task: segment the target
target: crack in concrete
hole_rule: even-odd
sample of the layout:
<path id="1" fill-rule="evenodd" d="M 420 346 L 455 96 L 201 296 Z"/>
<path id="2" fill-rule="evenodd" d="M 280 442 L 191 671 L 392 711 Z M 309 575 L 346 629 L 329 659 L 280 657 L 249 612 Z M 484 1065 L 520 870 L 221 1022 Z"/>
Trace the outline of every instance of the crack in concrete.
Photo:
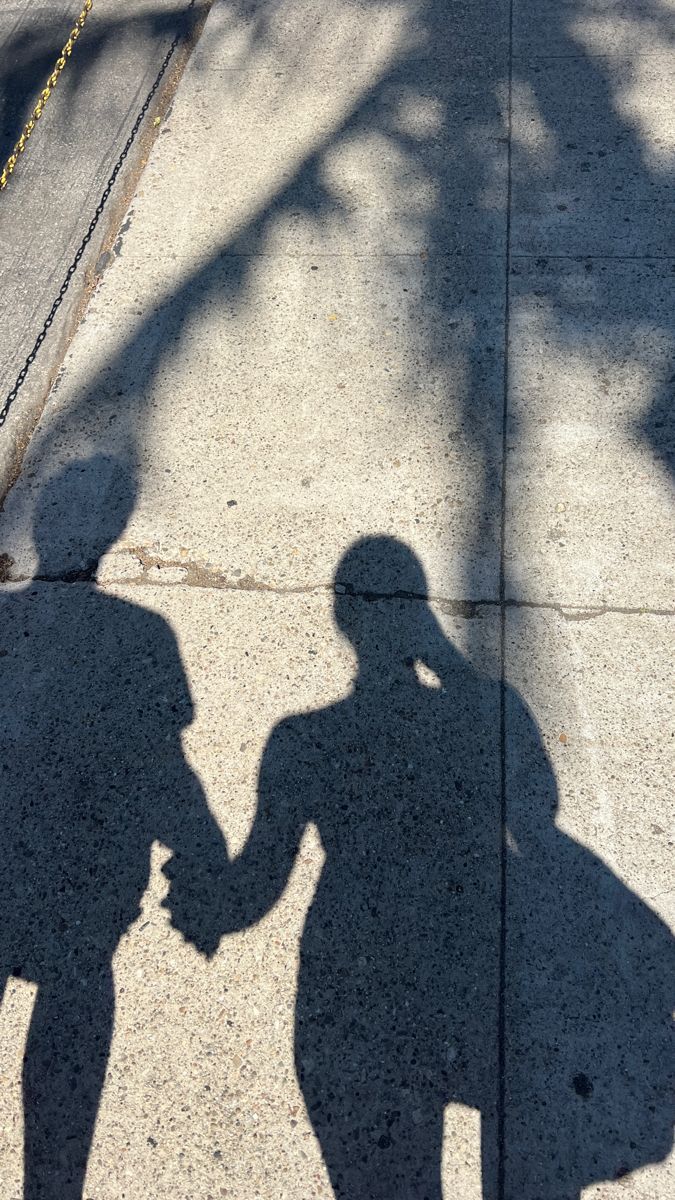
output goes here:
<path id="1" fill-rule="evenodd" d="M 437 596 L 429 596 L 403 589 L 390 592 L 377 592 L 362 590 L 346 581 L 333 583 L 318 582 L 285 586 L 259 580 L 248 574 L 233 578 L 207 565 L 186 559 L 163 559 L 142 547 L 129 548 L 128 553 L 139 562 L 142 568 L 142 574 L 132 577 L 123 577 L 118 580 L 107 578 L 104 586 L 121 584 L 135 586 L 182 586 L 241 592 L 262 592 L 284 595 L 324 593 L 334 595 L 344 594 L 369 602 L 395 599 L 436 603 L 445 613 L 470 619 L 478 615 L 478 603 Z M 180 572 L 180 576 L 161 581 L 160 576 L 161 571 Z"/>
<path id="2" fill-rule="evenodd" d="M 249 574 L 232 577 L 206 564 L 186 559 L 164 559 L 144 547 L 129 547 L 119 557 L 135 559 L 140 568 L 139 574 L 108 576 L 100 583 L 99 587 L 188 587 L 236 592 L 256 592 L 277 595 L 307 595 L 321 593 L 332 595 L 346 595 L 369 603 L 381 601 L 402 600 L 408 602 L 432 603 L 446 615 L 468 619 L 479 618 L 481 608 L 500 608 L 500 600 L 493 598 L 466 600 L 402 589 L 391 591 L 376 591 L 361 589 L 345 580 L 334 583 L 317 582 L 306 584 L 284 585 L 258 580 Z M 562 602 L 512 599 L 504 600 L 504 609 L 543 611 L 552 611 L 570 623 L 584 622 L 608 615 L 674 617 L 675 609 L 640 606 L 566 604 Z M 19 575 L 12 572 L 13 562 L 4 554 L 0 572 L 0 583 L 14 584 L 39 583 L 71 584 L 96 582 L 100 561 L 94 560 L 80 568 L 55 574 Z"/>
<path id="3" fill-rule="evenodd" d="M 675 617 L 675 609 L 651 607 L 647 605 L 633 606 L 611 605 L 613 604 L 587 605 L 559 602 L 509 599 L 505 601 L 505 608 L 545 611 L 552 611 L 559 615 L 566 621 L 570 623 L 579 623 L 607 615 Z"/>

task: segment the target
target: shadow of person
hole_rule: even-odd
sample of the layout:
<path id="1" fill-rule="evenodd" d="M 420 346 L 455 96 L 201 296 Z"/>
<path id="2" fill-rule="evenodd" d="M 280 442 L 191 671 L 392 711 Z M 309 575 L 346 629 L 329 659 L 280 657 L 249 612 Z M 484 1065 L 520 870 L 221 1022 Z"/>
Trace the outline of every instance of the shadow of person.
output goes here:
<path id="1" fill-rule="evenodd" d="M 138 915 L 148 879 L 150 849 L 155 838 L 195 865 L 197 876 L 226 862 L 224 842 L 208 808 L 200 783 L 183 756 L 180 733 L 192 720 L 192 704 L 175 637 L 161 616 L 98 589 L 95 577 L 99 558 L 124 529 L 135 499 L 130 481 L 115 463 L 101 456 L 70 465 L 46 486 L 38 502 L 34 532 L 41 563 L 36 581 L 3 589 L 1 602 L 1 708 L 3 789 L 0 810 L 0 880 L 3 908 L 0 936 L 1 997 L 8 975 L 20 976 L 38 985 L 24 1059 L 25 1155 L 25 1200 L 80 1200 L 113 1028 L 114 998 L 111 960 L 121 936 Z M 68 533 L 68 568 L 63 570 L 63 522 Z"/>
<path id="2" fill-rule="evenodd" d="M 264 916 L 285 887 L 306 825 L 315 823 L 325 851 L 325 863 L 302 935 L 295 1025 L 297 1076 L 338 1200 L 442 1200 L 443 1108 L 452 1101 L 480 1111 L 483 1196 L 569 1200 L 590 1180 L 608 1176 L 618 1155 L 629 1169 L 664 1156 L 667 1144 L 663 1093 L 658 1107 L 653 1086 L 666 1028 L 665 989 L 672 957 L 670 937 L 654 915 L 597 859 L 550 824 L 555 807 L 541 813 L 541 794 L 555 798 L 555 781 L 532 720 L 515 692 L 507 691 L 509 719 L 527 745 L 528 797 L 517 804 L 519 842 L 513 907 L 507 910 L 506 1128 L 522 1138 L 509 1144 L 505 1192 L 498 1183 L 500 1070 L 499 1023 L 501 899 L 500 684 L 479 674 L 446 637 L 427 602 L 423 569 L 409 549 L 391 538 L 362 539 L 344 556 L 336 575 L 335 619 L 358 653 L 358 672 L 351 694 L 328 708 L 285 718 L 270 735 L 260 769 L 258 810 L 248 843 L 231 866 L 219 918 L 221 929 L 239 930 Z M 551 1139 L 559 1156 L 555 1169 L 540 1171 Z M 642 1140 L 632 1144 L 636 1119 Z M 647 938 L 648 959 L 639 962 Z M 517 741 L 509 751 L 519 762 Z"/>
<path id="3" fill-rule="evenodd" d="M 535 723 L 515 692 L 507 696 L 509 857 L 507 898 L 505 1139 L 507 1195 L 532 1200 L 577 1200 L 584 1188 L 605 1181 L 625 1179 L 632 1171 L 666 1159 L 672 1148 L 675 1111 L 675 1060 L 673 1052 L 673 1015 L 675 995 L 675 944 L 667 926 L 600 858 L 565 834 L 556 823 L 558 799 L 553 776 L 544 763 Z M 639 1195 L 665 1195 L 657 1183 L 654 1191 L 637 1189 Z"/>

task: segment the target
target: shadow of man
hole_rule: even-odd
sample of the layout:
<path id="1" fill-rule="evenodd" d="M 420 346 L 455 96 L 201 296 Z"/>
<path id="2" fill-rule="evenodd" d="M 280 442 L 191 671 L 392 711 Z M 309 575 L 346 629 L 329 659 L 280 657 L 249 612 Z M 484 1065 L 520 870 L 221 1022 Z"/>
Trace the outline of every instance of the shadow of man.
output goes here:
<path id="1" fill-rule="evenodd" d="M 175 637 L 161 616 L 98 589 L 95 576 L 99 558 L 123 531 L 134 503 L 133 487 L 118 465 L 101 456 L 72 464 L 47 485 L 38 502 L 34 531 L 41 562 L 37 579 L 26 586 L 7 586 L 0 602 L 3 656 L 0 660 L 3 792 L 0 808 L 0 881 L 4 903 L 0 939 L 1 997 L 8 974 L 37 983 L 37 994 L 25 1054 L 23 1076 L 25 1135 L 25 1200 L 80 1200 L 113 1028 L 114 996 L 111 960 L 122 935 L 139 915 L 141 898 L 148 882 L 150 848 L 156 839 L 175 851 L 187 874 L 203 880 L 226 862 L 226 848 L 197 778 L 185 761 L 180 734 L 192 719 L 192 704 Z M 72 571 L 52 559 L 64 520 L 68 529 Z M 199 889 L 197 885 L 190 897 L 194 909 Z"/>
<path id="2" fill-rule="evenodd" d="M 480 1111 L 483 1196 L 492 1200 L 500 1193 L 498 1159 L 501 824 L 499 738 L 500 684 L 479 674 L 445 636 L 427 602 L 423 569 L 409 549 L 391 538 L 366 538 L 349 550 L 336 572 L 335 620 L 358 654 L 358 673 L 351 694 L 328 708 L 285 718 L 270 735 L 260 769 L 258 810 L 249 841 L 230 868 L 218 918 L 221 930 L 238 930 L 260 919 L 278 901 L 308 822 L 318 827 L 326 857 L 301 942 L 296 1018 L 296 1071 L 337 1200 L 441 1200 L 443 1108 L 453 1101 Z M 671 939 L 657 918 L 594 857 L 551 824 L 555 808 L 536 812 L 542 796 L 555 797 L 555 779 L 532 720 L 518 696 L 508 690 L 509 719 L 523 739 L 530 783 L 518 810 L 517 902 L 507 913 L 507 1051 L 507 1116 L 523 1142 L 510 1144 L 505 1194 L 519 1200 L 572 1200 L 591 1179 L 605 1178 L 618 1153 L 631 1168 L 663 1157 L 669 1144 L 664 1092 L 656 1108 L 668 1020 L 666 992 L 672 960 Z M 559 1152 L 554 1169 L 539 1169 L 548 1152 L 545 1133 Z M 608 1152 L 607 1095 L 616 1136 Z M 629 1149 L 636 1120 L 643 1140 Z M 527 1037 L 538 1002 L 536 1036 Z M 509 1052 L 524 1058 L 513 1067 Z M 638 958 L 648 941 L 648 959 Z"/>

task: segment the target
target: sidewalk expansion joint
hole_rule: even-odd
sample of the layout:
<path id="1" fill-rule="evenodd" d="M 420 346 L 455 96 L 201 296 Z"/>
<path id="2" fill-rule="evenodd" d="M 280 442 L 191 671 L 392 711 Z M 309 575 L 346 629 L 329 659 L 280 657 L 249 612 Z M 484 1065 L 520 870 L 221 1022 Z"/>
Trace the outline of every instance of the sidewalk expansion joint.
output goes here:
<path id="1" fill-rule="evenodd" d="M 549 261 L 556 262 L 584 262 L 588 261 L 607 262 L 625 262 L 650 263 L 671 262 L 675 260 L 675 255 L 658 253 L 635 255 L 637 254 L 599 254 L 592 252 L 581 252 L 561 254 L 539 251 L 541 252 L 512 252 L 510 261 L 534 261 L 539 264 L 543 265 Z"/>

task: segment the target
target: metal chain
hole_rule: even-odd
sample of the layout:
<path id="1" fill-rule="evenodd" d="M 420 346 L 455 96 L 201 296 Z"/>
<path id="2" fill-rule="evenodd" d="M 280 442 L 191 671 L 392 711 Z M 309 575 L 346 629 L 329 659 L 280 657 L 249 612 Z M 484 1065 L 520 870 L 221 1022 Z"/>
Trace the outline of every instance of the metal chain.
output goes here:
<path id="1" fill-rule="evenodd" d="M 63 283 L 40 332 L 0 411 L 0 428 L 5 424 L 10 410 L 46 337 L 67 292 L 74 275 L 97 226 L 124 162 L 135 140 L 139 130 L 170 62 L 182 38 L 180 30 L 173 39 L 154 82 L 136 118 L 135 122 L 105 187 L 87 231 L 66 273 Z M 194 7 L 196 0 L 190 0 L 186 12 Z"/>
<path id="2" fill-rule="evenodd" d="M 22 133 L 6 163 L 0 175 L 0 191 L 5 189 L 14 170 L 20 156 L 24 151 L 27 143 L 62 72 L 85 23 L 87 17 L 93 6 L 93 0 L 84 0 L 84 6 L 73 27 L 50 76 L 49 76 L 29 119 L 24 128 Z"/>

